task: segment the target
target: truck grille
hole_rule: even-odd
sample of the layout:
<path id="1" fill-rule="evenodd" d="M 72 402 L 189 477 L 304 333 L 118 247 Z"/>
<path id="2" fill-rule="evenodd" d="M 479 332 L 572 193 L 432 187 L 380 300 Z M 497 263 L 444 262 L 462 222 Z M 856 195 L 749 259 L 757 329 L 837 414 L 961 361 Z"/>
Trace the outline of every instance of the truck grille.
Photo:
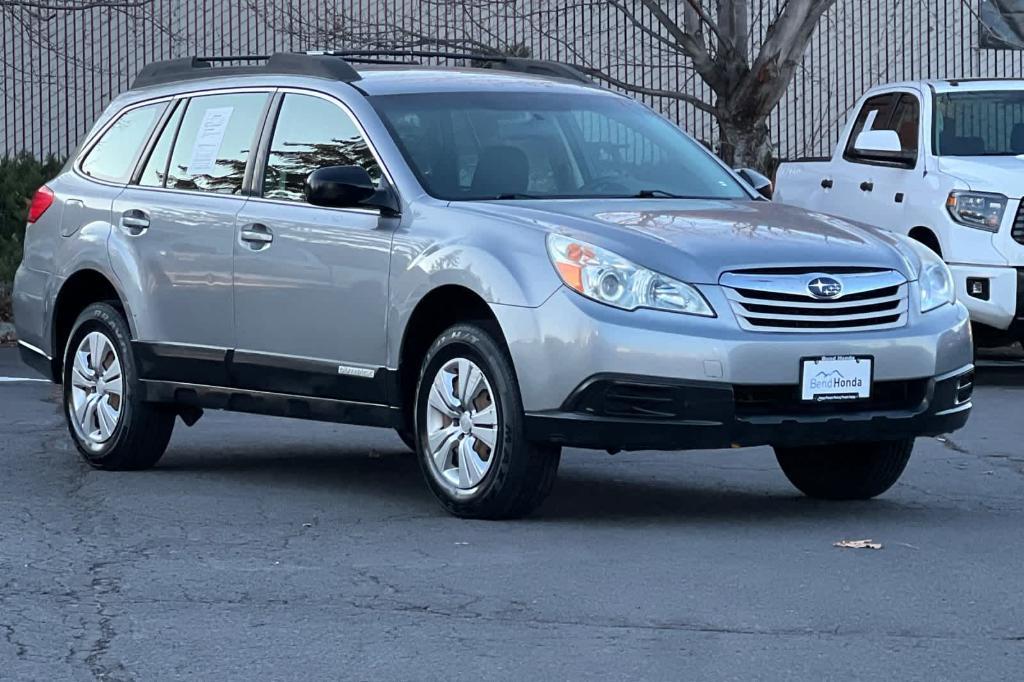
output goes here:
<path id="1" fill-rule="evenodd" d="M 807 268 L 783 268 L 781 269 L 730 272 L 722 275 L 720 282 L 741 327 L 749 331 L 804 333 L 844 331 L 870 331 L 904 326 L 907 322 L 908 302 L 908 285 L 904 276 L 893 270 L 858 268 L 838 268 L 814 270 Z M 812 295 L 810 285 L 822 278 L 839 282 L 843 291 L 833 298 L 822 298 Z"/>
<path id="2" fill-rule="evenodd" d="M 1011 233 L 1014 240 L 1020 244 L 1024 244 L 1024 201 L 1022 201 L 1016 214 Z"/>

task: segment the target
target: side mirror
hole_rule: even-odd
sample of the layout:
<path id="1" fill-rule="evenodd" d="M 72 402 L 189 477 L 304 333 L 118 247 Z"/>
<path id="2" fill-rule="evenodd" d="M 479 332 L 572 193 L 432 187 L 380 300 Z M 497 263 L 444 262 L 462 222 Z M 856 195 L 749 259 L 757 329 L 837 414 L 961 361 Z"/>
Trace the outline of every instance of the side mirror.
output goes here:
<path id="1" fill-rule="evenodd" d="M 394 193 L 387 187 L 377 188 L 366 170 L 359 166 L 329 166 L 315 170 L 307 176 L 304 189 L 306 199 L 310 204 L 327 207 L 346 208 L 377 208 L 389 214 L 397 214 L 399 209 Z"/>
<path id="2" fill-rule="evenodd" d="M 860 133 L 857 137 L 854 147 L 857 152 L 866 153 L 878 152 L 887 153 L 896 153 L 902 151 L 902 145 L 899 136 L 895 130 L 868 130 Z"/>
<path id="3" fill-rule="evenodd" d="M 898 132 L 891 130 L 868 130 L 860 133 L 855 140 L 854 149 L 856 156 L 866 160 L 893 164 L 899 166 L 912 167 L 916 160 L 916 152 L 912 150 L 904 150 Z"/>
<path id="4" fill-rule="evenodd" d="M 769 178 L 755 170 L 748 168 L 740 168 L 735 171 L 744 181 L 765 198 L 771 199 L 773 195 L 773 183 Z"/>

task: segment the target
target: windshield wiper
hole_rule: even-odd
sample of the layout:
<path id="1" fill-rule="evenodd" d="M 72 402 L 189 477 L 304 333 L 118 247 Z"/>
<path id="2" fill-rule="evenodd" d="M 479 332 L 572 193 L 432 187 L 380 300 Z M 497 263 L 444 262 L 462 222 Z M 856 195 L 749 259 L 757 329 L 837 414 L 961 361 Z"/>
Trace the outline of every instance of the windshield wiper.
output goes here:
<path id="1" fill-rule="evenodd" d="M 500 200 L 536 199 L 540 199 L 551 198 L 541 196 L 523 193 L 503 193 L 487 199 Z"/>
<path id="2" fill-rule="evenodd" d="M 676 194 L 666 191 L 658 189 L 644 189 L 639 191 L 630 198 L 659 198 L 682 199 L 700 199 L 703 197 Z"/>

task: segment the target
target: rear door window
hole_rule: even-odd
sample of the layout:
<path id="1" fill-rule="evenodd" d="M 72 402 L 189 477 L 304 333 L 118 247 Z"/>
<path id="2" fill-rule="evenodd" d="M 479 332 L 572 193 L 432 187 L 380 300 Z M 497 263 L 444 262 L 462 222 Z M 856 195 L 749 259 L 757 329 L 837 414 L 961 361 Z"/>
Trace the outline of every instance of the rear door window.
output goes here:
<path id="1" fill-rule="evenodd" d="M 381 171 L 366 141 L 353 121 L 338 105 L 319 97 L 297 94 L 285 94 L 268 153 L 263 182 L 263 198 L 303 202 L 305 182 L 309 174 L 321 167 L 358 165 L 366 170 L 375 184 L 379 184 Z"/>
<path id="2" fill-rule="evenodd" d="M 236 93 L 193 97 L 188 103 L 173 148 L 164 186 L 170 189 L 193 190 L 227 194 L 241 194 L 246 167 L 251 155 L 257 130 L 268 98 L 268 93 Z"/>
<path id="3" fill-rule="evenodd" d="M 80 165 L 81 171 L 90 177 L 110 182 L 120 183 L 127 182 L 139 153 L 167 104 L 166 101 L 135 108 L 121 114 L 116 120 L 102 135 L 98 141 L 88 152 Z"/>

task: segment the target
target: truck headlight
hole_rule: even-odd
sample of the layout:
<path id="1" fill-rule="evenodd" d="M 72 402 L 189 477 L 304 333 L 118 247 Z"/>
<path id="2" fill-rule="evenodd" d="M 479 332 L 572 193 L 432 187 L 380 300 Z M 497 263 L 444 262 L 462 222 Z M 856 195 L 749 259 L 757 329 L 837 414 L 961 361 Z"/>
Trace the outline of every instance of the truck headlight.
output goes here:
<path id="1" fill-rule="evenodd" d="M 593 300 L 626 310 L 649 308 L 714 318 L 715 312 L 695 287 L 639 266 L 610 251 L 564 235 L 548 234 L 547 247 L 550 259 L 563 282 L 571 289 Z"/>
<path id="2" fill-rule="evenodd" d="M 921 293 L 921 312 L 924 313 L 956 300 L 952 274 L 943 260 L 927 246 L 913 239 L 904 238 L 903 242 L 912 248 L 917 254 L 920 260 L 920 268 L 918 272 L 918 280 Z"/>
<path id="3" fill-rule="evenodd" d="M 954 221 L 966 226 L 991 232 L 998 232 L 1004 215 L 1008 200 L 1006 196 L 1000 194 L 964 191 L 953 191 L 948 196 L 946 203 L 947 210 Z"/>

